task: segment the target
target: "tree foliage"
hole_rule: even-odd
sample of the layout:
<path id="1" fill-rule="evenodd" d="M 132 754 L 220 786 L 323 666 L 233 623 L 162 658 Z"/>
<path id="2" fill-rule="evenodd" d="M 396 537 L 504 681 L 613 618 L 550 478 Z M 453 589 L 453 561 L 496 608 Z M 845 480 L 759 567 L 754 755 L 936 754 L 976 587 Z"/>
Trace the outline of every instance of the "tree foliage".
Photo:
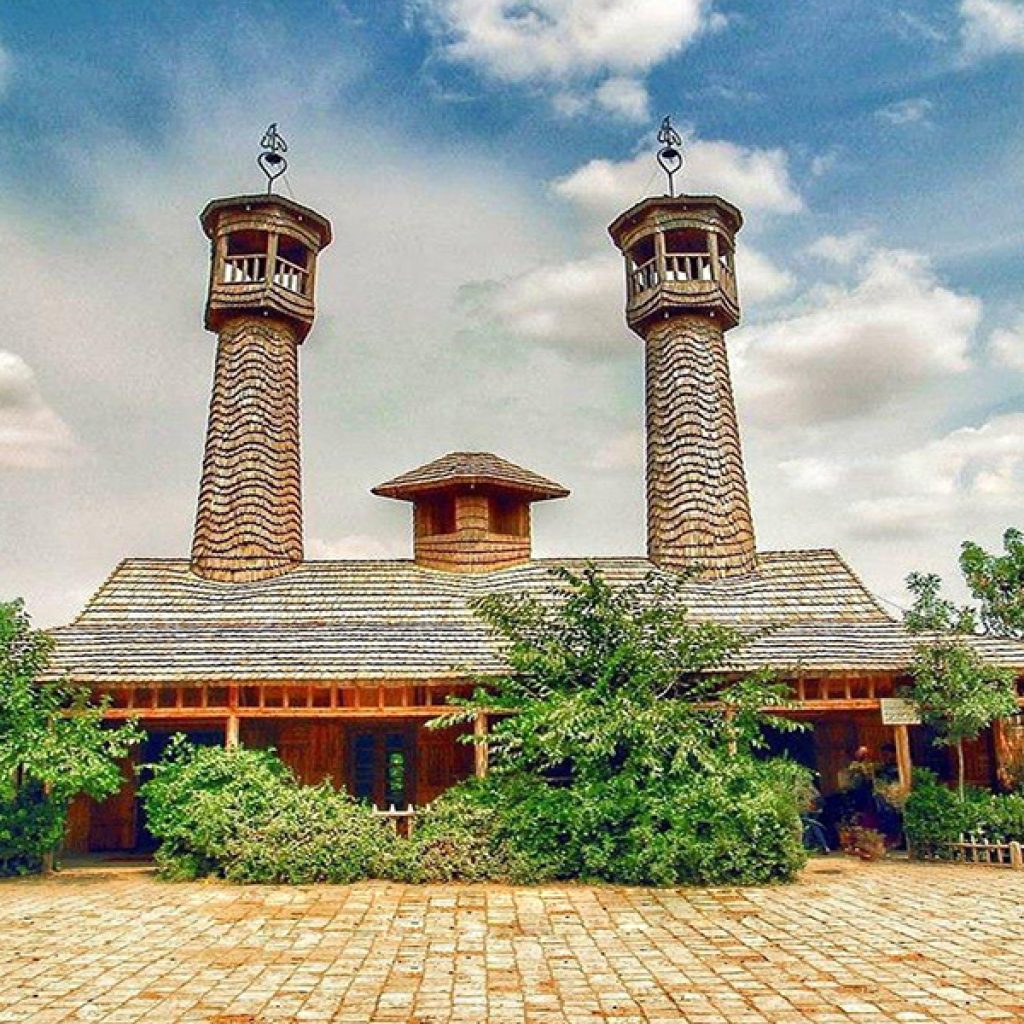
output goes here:
<path id="1" fill-rule="evenodd" d="M 1011 671 L 989 664 L 970 644 L 969 637 L 975 626 L 974 613 L 941 597 L 941 580 L 935 575 L 911 574 L 906 583 L 915 597 L 914 605 L 905 615 L 905 623 L 912 632 L 930 635 L 916 646 L 910 669 L 913 682 L 906 695 L 918 705 L 924 722 L 935 730 L 935 744 L 955 747 L 958 760 L 958 787 L 962 798 L 964 791 L 964 741 L 976 739 L 981 731 L 997 719 L 1018 711 L 1015 679 Z"/>
<path id="2" fill-rule="evenodd" d="M 469 721 L 481 710 L 492 715 L 489 743 L 494 775 L 482 791 L 500 816 L 496 834 L 508 836 L 533 863 L 547 863 L 559 877 L 593 877 L 632 883 L 759 882 L 790 877 L 803 861 L 799 827 L 800 791 L 807 781 L 798 766 L 766 764 L 755 759 L 767 723 L 785 729 L 796 725 L 769 712 L 787 704 L 787 688 L 765 673 L 737 678 L 724 670 L 748 640 L 733 628 L 690 620 L 681 584 L 652 575 L 637 585 L 613 586 L 591 565 L 578 574 L 561 568 L 544 595 L 500 594 L 480 598 L 474 609 L 503 639 L 509 672 L 484 682 L 437 725 Z"/>
<path id="3" fill-rule="evenodd" d="M 118 759 L 125 756 L 142 735 L 133 723 L 110 729 L 102 724 L 106 703 L 93 701 L 88 689 L 70 684 L 65 679 L 45 677 L 54 643 L 47 633 L 34 629 L 21 601 L 0 603 L 0 793 L 5 801 L 3 816 L 7 824 L 8 843 L 13 849 L 20 840 L 36 846 L 38 854 L 62 836 L 67 807 L 80 792 L 101 800 L 119 789 L 123 781 Z M 22 828 L 13 823 L 46 819 L 47 827 Z M 31 813 L 31 806 L 46 803 L 51 813 Z"/>
<path id="4" fill-rule="evenodd" d="M 761 745 L 767 709 L 787 704 L 788 689 L 765 673 L 728 680 L 721 671 L 748 641 L 739 631 L 716 623 L 690 621 L 681 584 L 653 575 L 637 584 L 614 588 L 594 566 L 577 574 L 562 568 L 554 570 L 555 581 L 542 597 L 526 594 L 491 594 L 476 601 L 475 610 L 502 638 L 511 671 L 480 686 L 461 711 L 445 717 L 438 725 L 470 720 L 479 709 L 498 714 L 488 742 L 497 771 L 548 772 L 570 762 L 575 779 L 605 779 L 627 773 L 651 780 L 687 770 L 712 770 L 723 758 L 746 754 Z M 793 728 L 793 723 L 771 715 L 775 728 Z"/>
<path id="5" fill-rule="evenodd" d="M 311 884 L 318 882 L 350 882 L 385 873 L 397 842 L 393 831 L 368 808 L 325 782 L 317 786 L 301 786 L 289 768 L 270 750 L 193 746 L 181 735 L 174 737 L 160 762 L 150 766 L 153 776 L 140 788 L 150 832 L 161 841 L 156 860 L 164 877 L 186 879 L 212 875 L 243 883 Z"/>
<path id="6" fill-rule="evenodd" d="M 964 541 L 960 557 L 961 570 L 974 598 L 980 603 L 981 622 L 986 631 L 994 635 L 1024 640 L 1024 535 L 1019 529 L 1011 528 L 1005 531 L 1003 539 L 1004 551 L 1002 555 L 990 553 L 974 542 Z"/>

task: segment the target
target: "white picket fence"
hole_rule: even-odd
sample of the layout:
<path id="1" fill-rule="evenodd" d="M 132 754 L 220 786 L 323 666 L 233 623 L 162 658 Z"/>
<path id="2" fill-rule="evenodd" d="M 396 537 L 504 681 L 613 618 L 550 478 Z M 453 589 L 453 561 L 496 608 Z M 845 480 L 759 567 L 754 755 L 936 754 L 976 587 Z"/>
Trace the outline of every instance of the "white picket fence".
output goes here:
<path id="1" fill-rule="evenodd" d="M 398 808 L 392 803 L 388 809 L 382 809 L 375 806 L 372 809 L 374 815 L 384 819 L 390 823 L 399 834 L 411 835 L 414 829 L 415 820 L 420 809 L 410 804 L 404 809 Z"/>
<path id="2" fill-rule="evenodd" d="M 1019 841 L 1011 841 L 1006 843 L 989 841 L 987 838 L 961 834 L 958 842 L 949 844 L 954 859 L 963 863 L 1009 867 L 1018 870 L 1024 870 L 1024 849 Z"/>

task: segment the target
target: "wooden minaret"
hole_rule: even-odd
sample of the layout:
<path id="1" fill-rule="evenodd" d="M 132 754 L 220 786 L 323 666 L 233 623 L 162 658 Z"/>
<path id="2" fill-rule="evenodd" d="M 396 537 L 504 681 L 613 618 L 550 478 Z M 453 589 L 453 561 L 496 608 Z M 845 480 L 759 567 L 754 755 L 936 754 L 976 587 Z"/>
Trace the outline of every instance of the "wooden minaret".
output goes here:
<path id="1" fill-rule="evenodd" d="M 740 314 L 734 266 L 735 235 L 743 223 L 739 210 L 717 196 L 674 195 L 673 176 L 683 165 L 679 139 L 666 118 L 658 139 L 665 144 L 658 157 L 669 178 L 669 196 L 645 199 L 618 217 L 608 230 L 625 258 L 627 290 L 626 316 L 629 327 L 644 340 L 646 369 L 646 467 L 648 556 L 657 564 L 676 569 L 698 570 L 714 577 L 750 572 L 756 565 L 755 541 L 724 333 L 738 323 Z"/>
<path id="2" fill-rule="evenodd" d="M 233 197 L 210 202 L 201 214 L 201 225 L 211 241 L 211 265 L 204 326 L 219 336 L 192 553 L 192 570 L 205 578 L 228 581 L 255 580 L 288 571 L 303 560 L 298 367 L 298 349 L 313 324 L 316 256 L 331 240 L 331 225 L 321 214 L 272 192 Z M 283 142 L 273 126 L 265 136 L 260 162 L 271 184 L 284 171 Z"/>

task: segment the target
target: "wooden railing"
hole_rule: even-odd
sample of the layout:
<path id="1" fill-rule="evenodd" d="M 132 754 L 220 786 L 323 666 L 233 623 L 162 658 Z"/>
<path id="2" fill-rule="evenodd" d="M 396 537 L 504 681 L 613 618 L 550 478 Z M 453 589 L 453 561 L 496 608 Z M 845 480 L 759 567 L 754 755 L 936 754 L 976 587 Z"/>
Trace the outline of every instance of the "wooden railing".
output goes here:
<path id="1" fill-rule="evenodd" d="M 414 830 L 416 818 L 420 810 L 411 804 L 407 805 L 405 809 L 396 808 L 392 803 L 388 809 L 383 809 L 373 806 L 372 812 L 375 816 L 383 819 L 392 825 L 398 835 L 411 836 Z"/>
<path id="2" fill-rule="evenodd" d="M 992 842 L 986 838 L 961 834 L 958 842 L 949 844 L 953 859 L 964 863 L 1011 867 L 1018 870 L 1024 869 L 1024 855 L 1021 844 L 1017 841 L 1001 842 Z"/>
<path id="3" fill-rule="evenodd" d="M 654 288 L 660 281 L 656 258 L 653 258 L 631 270 L 630 276 L 631 294 L 635 295 Z"/>
<path id="4" fill-rule="evenodd" d="M 240 284 L 261 283 L 266 281 L 267 255 L 262 254 L 229 255 L 224 258 L 223 282 L 227 284 Z M 307 293 L 309 270 L 277 256 L 274 266 L 273 283 L 289 291 L 302 295 Z"/>
<path id="5" fill-rule="evenodd" d="M 714 277 L 711 256 L 706 253 L 694 253 L 690 254 L 666 254 L 666 281 L 713 281 Z"/>
<path id="6" fill-rule="evenodd" d="M 226 256 L 224 260 L 223 281 L 228 284 L 243 284 L 263 282 L 266 278 L 266 267 L 267 259 L 266 254 L 232 255 Z"/>
<path id="7" fill-rule="evenodd" d="M 720 261 L 717 272 L 710 253 L 668 253 L 665 258 L 664 279 L 669 282 L 726 281 L 731 285 L 733 276 L 728 267 Z M 659 267 L 657 256 L 631 269 L 629 276 L 630 293 L 633 297 L 655 287 L 662 281 L 662 273 Z"/>
<path id="8" fill-rule="evenodd" d="M 279 256 L 276 260 L 273 282 L 278 285 L 288 290 L 301 295 L 306 294 L 307 284 L 309 275 L 307 270 Z"/>

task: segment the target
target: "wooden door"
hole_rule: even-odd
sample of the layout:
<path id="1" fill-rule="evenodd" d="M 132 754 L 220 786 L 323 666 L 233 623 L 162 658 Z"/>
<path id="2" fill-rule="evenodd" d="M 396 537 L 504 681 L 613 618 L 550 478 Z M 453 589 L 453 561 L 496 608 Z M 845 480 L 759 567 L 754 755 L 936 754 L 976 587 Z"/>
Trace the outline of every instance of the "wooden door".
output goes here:
<path id="1" fill-rule="evenodd" d="M 88 847 L 90 851 L 124 851 L 134 849 L 136 844 L 137 812 L 135 758 L 125 758 L 120 761 L 123 784 L 117 793 L 103 801 L 92 801 L 90 809 Z"/>
<path id="2" fill-rule="evenodd" d="M 407 727 L 357 728 L 350 733 L 348 745 L 349 753 L 349 791 L 358 799 L 367 800 L 382 808 L 393 806 L 403 808 L 414 801 L 416 795 L 413 756 L 412 730 Z"/>

